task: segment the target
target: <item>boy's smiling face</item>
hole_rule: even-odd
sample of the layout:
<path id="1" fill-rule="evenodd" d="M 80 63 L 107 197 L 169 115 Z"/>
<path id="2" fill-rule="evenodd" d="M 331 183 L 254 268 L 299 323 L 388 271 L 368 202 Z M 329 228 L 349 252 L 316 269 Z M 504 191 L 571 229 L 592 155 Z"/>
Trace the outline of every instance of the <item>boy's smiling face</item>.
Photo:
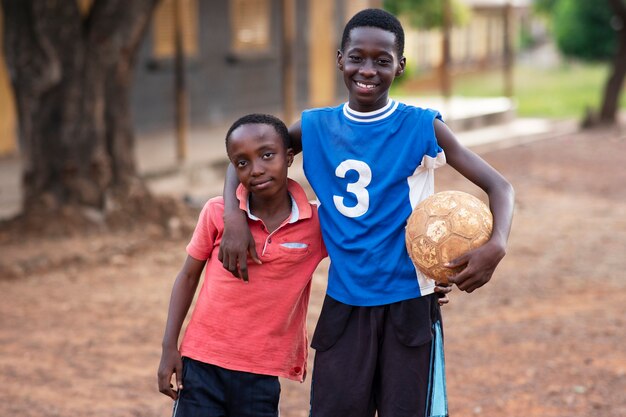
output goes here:
<path id="1" fill-rule="evenodd" d="M 349 92 L 349 105 L 351 109 L 361 112 L 375 111 L 387 105 L 389 88 L 395 78 L 403 73 L 406 61 L 404 57 L 399 57 L 396 49 L 394 33 L 375 27 L 356 27 L 351 30 L 349 39 L 343 50 L 338 51 L 337 60 L 338 67 L 343 73 L 344 80 Z"/>
<path id="2" fill-rule="evenodd" d="M 281 137 L 273 126 L 266 124 L 257 123 L 241 125 L 231 132 L 227 147 L 229 157 L 236 170 L 239 181 L 252 193 L 260 197 L 271 197 L 287 191 L 287 171 L 293 160 L 294 155 L 291 148 L 287 149 Z"/>

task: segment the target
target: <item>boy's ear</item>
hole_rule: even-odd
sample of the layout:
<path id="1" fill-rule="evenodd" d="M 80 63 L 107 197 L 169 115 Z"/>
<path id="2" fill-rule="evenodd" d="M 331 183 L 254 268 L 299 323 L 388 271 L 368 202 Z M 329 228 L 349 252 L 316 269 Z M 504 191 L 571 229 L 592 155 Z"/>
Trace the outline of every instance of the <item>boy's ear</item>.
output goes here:
<path id="1" fill-rule="evenodd" d="M 337 66 L 340 71 L 343 71 L 343 56 L 341 50 L 338 50 L 337 53 Z"/>
<path id="2" fill-rule="evenodd" d="M 292 148 L 288 148 L 286 152 L 287 158 L 287 166 L 290 167 L 291 167 L 292 164 L 294 159 L 294 152 Z"/>
<path id="3" fill-rule="evenodd" d="M 396 77 L 401 76 L 404 72 L 406 64 L 406 59 L 404 56 L 400 58 L 397 70 L 396 71 Z"/>

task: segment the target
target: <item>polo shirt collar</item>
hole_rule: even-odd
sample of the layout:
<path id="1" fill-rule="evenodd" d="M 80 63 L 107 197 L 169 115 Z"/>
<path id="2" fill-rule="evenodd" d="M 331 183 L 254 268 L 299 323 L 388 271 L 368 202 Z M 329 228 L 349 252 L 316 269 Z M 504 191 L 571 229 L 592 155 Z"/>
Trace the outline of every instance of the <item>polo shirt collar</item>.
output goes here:
<path id="1" fill-rule="evenodd" d="M 299 220 L 309 218 L 311 217 L 312 213 L 311 207 L 305 192 L 301 186 L 295 181 L 291 179 L 288 179 L 288 191 L 290 195 L 292 203 L 291 215 L 287 223 L 293 223 Z M 239 208 L 245 211 L 250 219 L 255 220 L 261 220 L 251 213 L 249 207 L 249 191 L 240 183 L 236 192 L 236 195 L 239 201 Z"/>

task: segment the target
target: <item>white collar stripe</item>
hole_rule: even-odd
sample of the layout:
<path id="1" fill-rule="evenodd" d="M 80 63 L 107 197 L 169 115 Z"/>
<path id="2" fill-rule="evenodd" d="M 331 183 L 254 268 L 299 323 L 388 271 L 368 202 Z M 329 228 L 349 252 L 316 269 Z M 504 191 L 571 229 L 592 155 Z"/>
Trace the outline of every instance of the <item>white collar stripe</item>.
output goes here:
<path id="1" fill-rule="evenodd" d="M 343 112 L 345 117 L 353 121 L 360 122 L 373 122 L 384 119 L 392 115 L 397 108 L 399 103 L 394 100 L 389 99 L 388 103 L 383 108 L 370 112 L 358 112 L 350 109 L 348 103 L 345 103 L 343 107 Z"/>
<path id="2" fill-rule="evenodd" d="M 294 223 L 299 220 L 300 216 L 299 209 L 296 201 L 290 192 L 289 194 L 291 201 L 291 214 L 288 223 Z M 260 221 L 262 220 L 250 212 L 249 198 L 246 204 L 247 204 L 247 214 L 250 219 L 256 221 Z"/>

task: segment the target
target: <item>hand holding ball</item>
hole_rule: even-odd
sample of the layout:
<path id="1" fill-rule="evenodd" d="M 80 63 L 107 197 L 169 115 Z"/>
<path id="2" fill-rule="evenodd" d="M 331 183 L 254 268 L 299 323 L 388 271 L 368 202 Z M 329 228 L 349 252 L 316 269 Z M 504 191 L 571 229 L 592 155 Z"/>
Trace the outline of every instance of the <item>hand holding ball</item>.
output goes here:
<path id="1" fill-rule="evenodd" d="M 484 244 L 489 240 L 492 230 L 492 214 L 486 205 L 479 199 L 467 193 L 456 191 L 444 191 L 432 195 L 417 205 L 407 221 L 406 232 L 406 244 L 407 250 L 416 268 L 428 277 L 442 283 L 447 283 L 449 278 L 460 272 L 464 267 L 450 269 L 442 265 Z"/>

